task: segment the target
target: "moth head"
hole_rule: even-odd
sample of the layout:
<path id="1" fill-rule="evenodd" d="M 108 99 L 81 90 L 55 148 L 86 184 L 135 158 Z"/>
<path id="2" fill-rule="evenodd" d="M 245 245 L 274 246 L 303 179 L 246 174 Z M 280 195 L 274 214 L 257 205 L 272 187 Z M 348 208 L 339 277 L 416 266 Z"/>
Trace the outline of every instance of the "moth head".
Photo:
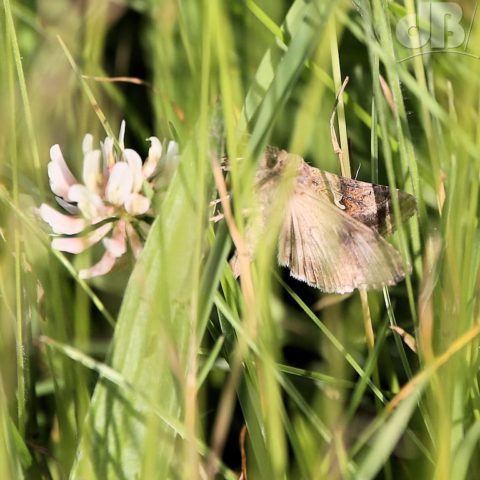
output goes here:
<path id="1" fill-rule="evenodd" d="M 289 154 L 287 151 L 283 150 L 273 147 L 267 147 L 260 161 L 260 168 L 270 172 L 271 173 L 279 173 L 284 170 L 287 164 L 291 163 L 293 155 Z"/>
<path id="2" fill-rule="evenodd" d="M 265 151 L 260 160 L 259 167 L 263 169 L 271 171 L 276 167 L 280 150 L 277 148 L 268 146 Z"/>
<path id="3" fill-rule="evenodd" d="M 259 163 L 259 167 L 256 175 L 257 187 L 274 188 L 272 187 L 278 186 L 282 179 L 291 178 L 291 179 L 295 178 L 298 174 L 299 169 L 304 162 L 300 156 L 288 153 L 287 151 L 278 149 L 274 147 L 267 147 Z"/>

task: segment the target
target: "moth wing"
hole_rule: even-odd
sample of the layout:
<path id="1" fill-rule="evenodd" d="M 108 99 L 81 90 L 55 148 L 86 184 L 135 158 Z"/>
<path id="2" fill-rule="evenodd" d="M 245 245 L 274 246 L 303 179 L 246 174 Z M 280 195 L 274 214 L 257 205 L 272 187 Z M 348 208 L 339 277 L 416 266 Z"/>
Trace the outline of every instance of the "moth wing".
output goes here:
<path id="1" fill-rule="evenodd" d="M 326 180 L 330 188 L 334 190 L 340 202 L 345 207 L 344 212 L 348 215 L 378 232 L 383 235 L 391 233 L 395 230 L 395 223 L 393 217 L 393 205 L 391 193 L 391 189 L 387 186 L 369 183 L 345 177 L 341 177 L 329 172 L 323 172 L 317 170 L 314 175 L 323 176 Z M 415 197 L 401 190 L 397 190 L 401 216 L 401 223 L 406 221 L 416 212 L 416 204 Z"/>
<path id="2" fill-rule="evenodd" d="M 284 222 L 280 233 L 278 259 L 280 265 L 289 267 L 292 276 L 326 292 L 335 293 L 347 293 L 358 287 L 372 288 L 380 288 L 385 285 L 392 285 L 404 279 L 403 262 L 398 252 L 376 232 L 346 214 L 326 199 L 302 191 L 294 194 L 289 202 Z"/>

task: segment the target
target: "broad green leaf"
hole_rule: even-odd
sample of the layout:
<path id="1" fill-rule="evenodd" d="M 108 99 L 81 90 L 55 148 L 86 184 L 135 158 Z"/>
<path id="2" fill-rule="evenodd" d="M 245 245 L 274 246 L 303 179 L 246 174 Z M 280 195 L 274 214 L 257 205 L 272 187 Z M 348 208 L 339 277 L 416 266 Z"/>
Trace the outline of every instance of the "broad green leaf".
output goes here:
<path id="1" fill-rule="evenodd" d="M 187 350 L 196 319 L 191 316 L 197 307 L 198 277 L 194 273 L 198 265 L 205 234 L 207 207 L 196 200 L 205 188 L 205 181 L 199 173 L 205 170 L 195 162 L 199 160 L 190 152 L 185 152 L 160 214 L 153 225 L 145 247 L 128 284 L 114 337 L 111 364 L 134 389 L 144 395 L 167 416 L 180 419 L 185 399 L 181 393 L 186 369 L 185 361 Z M 143 472 L 155 470 L 161 479 L 169 476 L 170 460 L 174 450 L 176 432 L 152 417 L 152 413 L 132 394 L 102 380 L 96 387 L 71 478 L 145 478 Z M 152 435 L 158 439 L 153 444 L 156 452 L 148 450 L 147 441 Z M 153 465 L 144 465 L 145 458 L 151 461 Z"/>

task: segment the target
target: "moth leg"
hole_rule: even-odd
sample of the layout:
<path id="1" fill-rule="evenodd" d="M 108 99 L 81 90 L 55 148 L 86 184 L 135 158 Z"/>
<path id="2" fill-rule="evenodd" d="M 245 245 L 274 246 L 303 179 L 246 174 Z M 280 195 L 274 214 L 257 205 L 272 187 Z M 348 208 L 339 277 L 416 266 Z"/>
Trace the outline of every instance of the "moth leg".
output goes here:
<path id="1" fill-rule="evenodd" d="M 209 203 L 210 208 L 211 207 L 218 205 L 220 202 L 221 204 L 221 199 L 217 199 L 212 201 Z M 227 199 L 230 199 L 230 195 L 227 195 Z"/>
<path id="2" fill-rule="evenodd" d="M 217 223 L 224 218 L 224 214 L 223 213 L 219 213 L 215 215 L 212 215 L 209 219 L 210 222 Z M 215 199 L 217 200 L 213 200 L 209 203 L 209 207 L 213 207 L 213 212 L 211 213 L 215 213 L 216 207 L 221 203 L 221 199 Z M 227 195 L 227 198 L 230 199 L 230 195 Z"/>
<path id="3" fill-rule="evenodd" d="M 209 221 L 215 223 L 216 223 L 223 219 L 224 218 L 224 214 L 220 213 L 221 214 L 218 214 L 209 218 Z"/>
<path id="4" fill-rule="evenodd" d="M 229 162 L 229 158 L 226 154 L 225 156 L 221 157 L 220 168 L 221 166 L 222 171 L 226 172 L 230 172 L 231 171 L 231 167 Z M 242 160 L 245 158 L 243 157 L 236 157 L 235 160 Z"/>

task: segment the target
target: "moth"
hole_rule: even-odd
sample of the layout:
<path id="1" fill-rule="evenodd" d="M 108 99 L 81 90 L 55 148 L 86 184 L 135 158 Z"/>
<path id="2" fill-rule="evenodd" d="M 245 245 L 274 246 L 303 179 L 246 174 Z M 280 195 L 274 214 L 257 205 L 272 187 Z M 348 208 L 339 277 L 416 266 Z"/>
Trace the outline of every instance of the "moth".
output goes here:
<path id="1" fill-rule="evenodd" d="M 259 207 L 256 217 L 247 227 L 245 236 L 249 253 L 253 256 L 258 240 L 268 228 L 270 217 L 274 214 L 275 202 L 281 195 L 281 187 L 286 183 L 290 185 L 285 204 L 281 209 L 281 224 L 278 243 L 278 264 L 288 267 L 292 276 L 327 293 L 347 293 L 359 288 L 376 289 L 396 284 L 405 278 L 403 262 L 398 251 L 382 237 L 394 231 L 393 206 L 390 188 L 339 176 L 310 166 L 299 156 L 270 146 L 261 158 L 255 179 L 255 191 Z M 402 223 L 416 212 L 416 202 L 413 196 L 397 189 Z M 239 274 L 239 262 L 236 254 L 231 262 L 235 276 Z"/>

